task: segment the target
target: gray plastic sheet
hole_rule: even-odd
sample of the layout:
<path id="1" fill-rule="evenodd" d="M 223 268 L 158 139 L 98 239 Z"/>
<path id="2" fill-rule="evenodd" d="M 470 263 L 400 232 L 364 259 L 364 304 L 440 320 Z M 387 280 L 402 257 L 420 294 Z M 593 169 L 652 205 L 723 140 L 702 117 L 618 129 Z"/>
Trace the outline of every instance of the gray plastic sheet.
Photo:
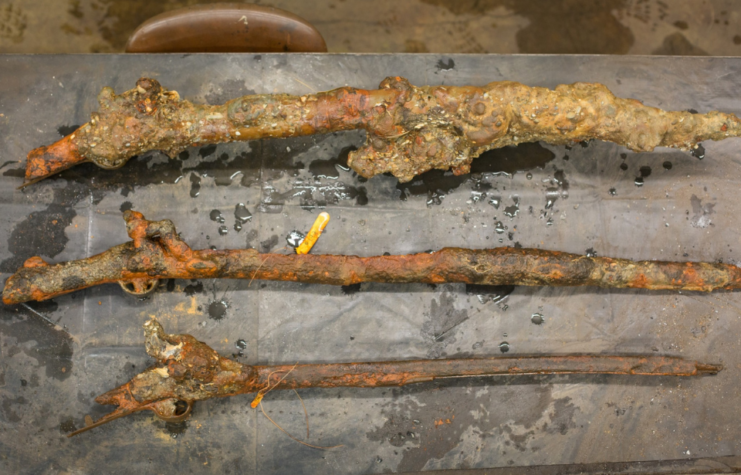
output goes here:
<path id="1" fill-rule="evenodd" d="M 259 281 L 165 281 L 146 301 L 132 298 L 115 285 L 101 286 L 40 303 L 0 307 L 0 468 L 5 473 L 370 473 L 471 468 L 567 465 L 564 471 L 635 467 L 710 467 L 721 472 L 739 453 L 741 407 L 739 395 L 741 298 L 733 291 L 710 294 L 576 288 L 466 289 L 466 285 L 364 285 L 349 288 Z M 248 93 L 310 93 L 346 85 L 374 89 L 386 75 L 402 75 L 415 84 L 479 84 L 506 79 L 546 87 L 579 81 L 602 82 L 618 95 L 667 109 L 741 112 L 741 60 L 728 58 L 430 55 L 77 55 L 0 57 L 0 265 L 3 280 L 33 254 L 55 262 L 87 257 L 127 240 L 121 211 L 134 208 L 150 219 L 171 219 L 192 248 L 247 248 L 284 253 L 290 231 L 307 231 L 320 210 L 333 218 L 312 252 L 369 255 L 417 252 L 449 246 L 480 248 L 514 245 L 627 258 L 735 262 L 739 251 L 739 140 L 704 144 L 704 160 L 674 149 L 638 154 L 598 141 L 569 147 L 536 144 L 502 150 L 476 160 L 472 176 L 433 172 L 405 185 L 386 175 L 364 180 L 342 167 L 342 156 L 365 139 L 362 131 L 192 148 L 175 161 L 158 152 L 147 153 L 115 172 L 84 165 L 19 191 L 26 152 L 54 141 L 88 119 L 102 86 L 130 90 L 140 76 L 154 77 L 192 102 L 218 103 Z M 93 397 L 128 380 L 151 363 L 144 351 L 141 325 L 155 315 L 170 333 L 188 333 L 247 364 L 280 364 L 498 355 L 597 353 L 668 354 L 726 365 L 720 375 L 695 379 L 592 376 L 495 378 L 426 383 L 399 389 L 301 390 L 310 420 L 309 444 L 344 446 L 324 452 L 297 444 L 251 407 L 250 395 L 200 402 L 186 424 L 166 424 L 148 413 L 136 414 L 68 440 L 64 434 L 109 411 Z M 306 438 L 303 408 L 293 391 L 275 391 L 265 397 L 264 406 L 272 418 L 295 437 Z M 532 314 L 542 314 L 543 324 L 533 324 Z"/>

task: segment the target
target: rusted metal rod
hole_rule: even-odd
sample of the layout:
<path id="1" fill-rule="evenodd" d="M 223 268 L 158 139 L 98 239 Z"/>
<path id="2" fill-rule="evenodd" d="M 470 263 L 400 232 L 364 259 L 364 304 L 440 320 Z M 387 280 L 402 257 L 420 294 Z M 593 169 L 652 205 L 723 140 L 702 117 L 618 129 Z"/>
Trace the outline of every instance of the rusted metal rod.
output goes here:
<path id="1" fill-rule="evenodd" d="M 336 285 L 349 285 L 364 282 L 399 283 L 459 283 L 493 285 L 559 286 L 594 286 L 606 288 L 631 288 L 706 291 L 741 288 L 741 268 L 729 264 L 696 262 L 637 261 L 580 255 L 535 249 L 500 248 L 477 250 L 454 248 L 444 248 L 436 252 L 414 254 L 365 257 L 338 255 L 259 254 L 255 249 L 235 250 L 192 250 L 179 236 L 171 220 L 149 221 L 136 211 L 125 211 L 124 217 L 129 235 L 133 240 L 86 259 L 50 265 L 38 257 L 29 258 L 21 268 L 6 281 L 3 293 L 3 303 L 11 304 L 34 300 L 43 300 L 96 285 L 119 282 L 126 292 L 141 296 L 155 289 L 159 279 L 183 279 L 216 278 L 273 280 Z"/>
<path id="2" fill-rule="evenodd" d="M 34 182 L 82 162 L 92 162 L 103 168 L 120 168 L 131 157 L 150 150 L 162 150 L 173 158 L 189 146 L 258 139 L 319 134 L 352 129 L 364 129 L 368 131 L 366 145 L 349 155 L 348 164 L 360 175 L 367 177 L 389 172 L 404 182 L 430 169 L 452 169 L 455 174 L 469 173 L 471 160 L 487 150 L 520 143 L 542 141 L 553 144 L 565 144 L 593 139 L 614 142 L 635 151 L 650 151 L 659 146 L 691 149 L 704 140 L 719 140 L 741 134 L 741 122 L 735 115 L 717 112 L 698 114 L 683 111 L 669 112 L 646 106 L 637 100 L 616 98 L 604 85 L 585 83 L 558 86 L 553 90 L 506 81 L 490 83 L 484 86 L 414 86 L 402 77 L 389 77 L 382 81 L 377 91 L 347 87 L 305 96 L 282 94 L 250 95 L 234 99 L 222 105 L 197 105 L 180 98 L 178 92 L 165 90 L 155 79 L 141 78 L 134 89 L 118 95 L 108 86 L 99 95 L 100 110 L 92 113 L 90 121 L 54 144 L 37 148 L 27 155 L 26 183 Z"/>
<path id="3" fill-rule="evenodd" d="M 676 357 L 658 356 L 616 356 L 604 355 L 500 357 L 410 361 L 264 366 L 248 366 L 220 356 L 216 351 L 192 336 L 167 334 L 155 318 L 144 324 L 146 352 L 156 359 L 156 363 L 127 383 L 95 398 L 98 403 L 118 406 L 115 410 L 92 424 L 69 434 L 70 437 L 124 416 L 143 410 L 150 410 L 166 421 L 181 421 L 189 416 L 195 402 L 216 397 L 224 397 L 256 392 L 259 398 L 269 390 L 309 388 L 398 386 L 440 379 L 503 375 L 544 374 L 613 374 L 655 376 L 697 376 L 717 373 L 723 369 L 721 365 L 705 364 Z"/>

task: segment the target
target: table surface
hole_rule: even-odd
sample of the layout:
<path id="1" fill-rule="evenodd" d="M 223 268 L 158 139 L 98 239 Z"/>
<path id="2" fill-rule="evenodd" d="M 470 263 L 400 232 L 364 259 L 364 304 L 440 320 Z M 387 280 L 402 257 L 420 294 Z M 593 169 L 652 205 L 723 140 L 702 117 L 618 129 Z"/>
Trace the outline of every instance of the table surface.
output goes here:
<path id="1" fill-rule="evenodd" d="M 511 474 L 526 466 L 565 465 L 550 470 L 719 470 L 738 463 L 740 452 L 741 293 L 712 294 L 566 288 L 466 289 L 466 285 L 361 285 L 359 289 L 287 283 L 218 280 L 170 281 L 143 302 L 126 295 L 117 285 L 101 286 L 41 303 L 0 308 L 0 467 L 4 473 L 246 473 L 364 473 L 494 467 Z M 142 76 L 154 77 L 192 102 L 216 104 L 244 94 L 281 92 L 304 94 L 349 85 L 373 89 L 387 75 L 402 75 L 415 84 L 481 84 L 502 79 L 549 87 L 577 81 L 602 82 L 618 95 L 667 109 L 741 112 L 741 59 L 660 57 L 437 55 L 190 55 L 112 55 L 0 56 L 0 268 L 3 280 L 29 257 L 37 254 L 54 263 L 89 256 L 127 240 L 121 210 L 135 209 L 151 219 L 171 219 L 192 248 L 281 250 L 290 231 L 307 231 L 319 211 L 327 210 L 333 218 L 313 252 L 367 255 L 405 253 L 451 246 L 482 248 L 511 245 L 639 259 L 738 261 L 741 205 L 733 198 L 741 186 L 738 140 L 706 144 L 704 161 L 676 149 L 634 154 L 612 144 L 597 142 L 569 147 L 533 144 L 492 152 L 474 162 L 474 174 L 463 177 L 433 171 L 405 185 L 386 175 L 364 180 L 336 165 L 349 148 L 363 143 L 363 131 L 192 148 L 175 161 L 156 151 L 134 159 L 120 171 L 106 171 L 87 164 L 19 191 L 27 151 L 52 142 L 87 120 L 102 86 L 125 92 Z M 95 404 L 93 397 L 128 380 L 152 363 L 144 352 L 142 324 L 155 314 L 170 333 L 190 333 L 220 352 L 252 365 L 499 355 L 504 341 L 512 354 L 632 353 L 676 355 L 726 365 L 718 376 L 693 379 L 601 376 L 507 377 L 418 384 L 401 389 L 328 389 L 300 391 L 310 419 L 310 444 L 344 446 L 326 451 L 299 446 L 249 405 L 250 395 L 199 402 L 187 424 L 166 424 L 148 413 L 137 414 L 68 440 L 64 432 L 83 426 L 86 413 L 97 418 L 111 408 Z M 273 419 L 294 436 L 305 439 L 304 411 L 294 392 L 275 391 L 265 397 L 264 406 Z M 241 202 L 253 216 L 236 232 L 235 208 Z M 533 313 L 543 314 L 542 325 L 531 323 Z M 247 344 L 239 357 L 238 339 Z"/>

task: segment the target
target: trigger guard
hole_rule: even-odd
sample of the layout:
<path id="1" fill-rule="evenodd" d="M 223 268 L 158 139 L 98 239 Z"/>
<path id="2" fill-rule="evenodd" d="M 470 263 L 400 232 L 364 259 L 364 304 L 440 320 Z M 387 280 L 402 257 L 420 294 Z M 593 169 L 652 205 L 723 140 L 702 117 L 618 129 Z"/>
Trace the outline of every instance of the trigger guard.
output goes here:
<path id="1" fill-rule="evenodd" d="M 147 409 L 151 410 L 158 418 L 166 422 L 181 422 L 189 418 L 192 411 L 193 406 L 193 402 L 177 399 L 176 398 L 176 402 L 181 401 L 188 405 L 184 413 L 180 414 L 169 413 L 169 411 L 166 413 L 159 408 L 160 404 L 166 403 L 164 404 L 170 403 L 170 399 L 163 401 L 159 401 L 153 404 L 149 407 Z M 172 403 L 173 405 L 176 403 Z"/>
<path id="2" fill-rule="evenodd" d="M 155 279 L 143 279 L 121 280 L 117 281 L 124 292 L 130 295 L 141 298 L 145 297 L 155 292 L 159 283 L 159 279 L 153 278 Z M 142 290 L 136 289 L 136 284 L 139 284 L 142 288 Z"/>

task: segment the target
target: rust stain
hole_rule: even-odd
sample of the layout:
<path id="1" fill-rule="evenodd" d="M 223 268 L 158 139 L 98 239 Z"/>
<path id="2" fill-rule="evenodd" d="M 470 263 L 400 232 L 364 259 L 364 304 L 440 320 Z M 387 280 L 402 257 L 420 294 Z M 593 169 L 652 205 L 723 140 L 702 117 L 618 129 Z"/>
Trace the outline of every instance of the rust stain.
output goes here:
<path id="1" fill-rule="evenodd" d="M 447 424 L 451 424 L 453 422 L 451 421 L 455 419 L 455 415 L 450 418 L 442 419 L 437 419 L 434 421 L 434 425 L 436 428 L 443 425 Z"/>
<path id="2" fill-rule="evenodd" d="M 203 313 L 198 311 L 198 306 L 197 299 L 195 295 L 189 297 L 189 305 L 186 306 L 186 302 L 181 302 L 174 307 L 174 311 L 187 314 L 192 315 L 202 314 Z"/>

